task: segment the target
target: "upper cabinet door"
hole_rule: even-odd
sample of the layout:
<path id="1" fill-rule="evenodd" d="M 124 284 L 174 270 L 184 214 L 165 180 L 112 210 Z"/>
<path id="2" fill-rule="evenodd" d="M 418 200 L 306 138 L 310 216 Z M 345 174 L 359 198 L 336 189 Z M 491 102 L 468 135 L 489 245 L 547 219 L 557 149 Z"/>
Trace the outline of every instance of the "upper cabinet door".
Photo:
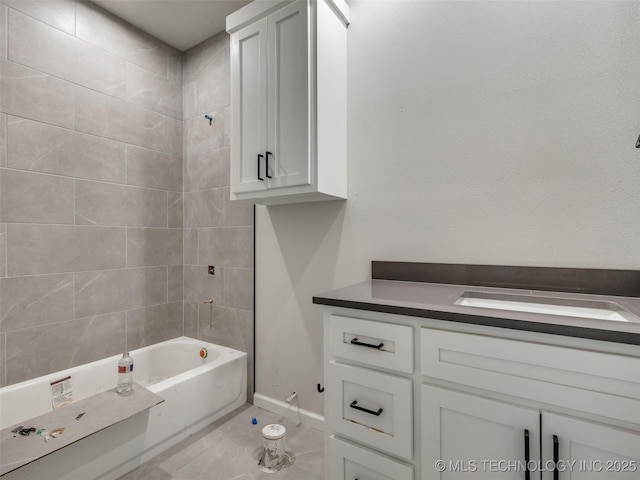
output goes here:
<path id="1" fill-rule="evenodd" d="M 267 113 L 267 19 L 263 19 L 248 26 L 231 36 L 231 58 L 232 106 L 232 121 L 231 134 L 234 144 L 231 161 L 231 184 L 233 193 L 254 192 L 267 190 L 267 184 L 261 178 L 266 179 Z"/>
<path id="2" fill-rule="evenodd" d="M 309 70 L 307 32 L 307 1 L 293 3 L 268 16 L 268 121 L 269 175 L 268 184 L 270 189 L 311 184 L 309 164 Z"/>

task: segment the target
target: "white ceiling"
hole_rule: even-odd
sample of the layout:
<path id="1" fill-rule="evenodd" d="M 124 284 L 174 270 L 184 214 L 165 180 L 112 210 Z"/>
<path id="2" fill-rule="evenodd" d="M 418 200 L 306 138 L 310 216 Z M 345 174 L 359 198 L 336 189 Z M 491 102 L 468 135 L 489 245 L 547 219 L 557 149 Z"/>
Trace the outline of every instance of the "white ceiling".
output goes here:
<path id="1" fill-rule="evenodd" d="M 225 30 L 225 24 L 226 16 L 247 4 L 251 0 L 92 0 L 98 5 L 137 27 L 181 51 L 185 51 L 221 31 Z"/>

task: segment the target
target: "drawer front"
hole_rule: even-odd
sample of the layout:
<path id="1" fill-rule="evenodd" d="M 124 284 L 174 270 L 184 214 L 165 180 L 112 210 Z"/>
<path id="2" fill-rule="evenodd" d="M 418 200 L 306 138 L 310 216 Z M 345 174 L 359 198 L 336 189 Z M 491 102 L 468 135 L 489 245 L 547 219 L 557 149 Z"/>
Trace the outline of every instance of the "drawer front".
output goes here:
<path id="1" fill-rule="evenodd" d="M 640 358 L 501 338 L 422 328 L 421 333 L 421 373 L 425 376 L 449 381 L 603 416 L 640 424 Z"/>
<path id="2" fill-rule="evenodd" d="M 331 431 L 338 433 L 391 454 L 410 460 L 412 456 L 412 384 L 410 380 L 361 368 L 330 362 L 328 376 L 329 411 L 328 415 Z"/>
<path id="3" fill-rule="evenodd" d="M 331 480 L 413 480 L 413 467 L 393 460 L 387 457 L 338 438 L 333 435 L 329 439 L 328 466 Z"/>
<path id="4" fill-rule="evenodd" d="M 330 315 L 329 335 L 330 353 L 337 357 L 404 373 L 413 373 L 413 327 L 359 319 L 335 315 Z"/>

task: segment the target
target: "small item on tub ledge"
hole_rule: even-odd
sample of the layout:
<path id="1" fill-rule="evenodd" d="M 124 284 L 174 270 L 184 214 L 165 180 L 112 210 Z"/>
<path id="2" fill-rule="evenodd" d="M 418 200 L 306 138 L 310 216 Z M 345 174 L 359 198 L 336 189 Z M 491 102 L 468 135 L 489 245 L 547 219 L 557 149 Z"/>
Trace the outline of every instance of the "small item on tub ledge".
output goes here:
<path id="1" fill-rule="evenodd" d="M 125 352 L 118 363 L 118 381 L 116 391 L 119 395 L 124 396 L 130 395 L 134 392 L 133 387 L 133 380 L 132 376 L 133 368 L 133 360 L 129 353 L 130 352 Z"/>
<path id="2" fill-rule="evenodd" d="M 86 412 L 81 412 L 83 413 L 78 414 L 75 418 L 76 421 L 78 421 L 84 416 Z"/>

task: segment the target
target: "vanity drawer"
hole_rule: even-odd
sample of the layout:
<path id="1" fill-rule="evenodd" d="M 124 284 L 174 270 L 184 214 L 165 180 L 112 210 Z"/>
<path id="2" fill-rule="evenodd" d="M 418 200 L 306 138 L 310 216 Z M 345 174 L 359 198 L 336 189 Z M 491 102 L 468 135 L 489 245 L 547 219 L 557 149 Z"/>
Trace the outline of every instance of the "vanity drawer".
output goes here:
<path id="1" fill-rule="evenodd" d="M 413 327 L 359 319 L 331 314 L 329 322 L 329 333 L 330 353 L 337 357 L 404 373 L 413 373 Z"/>
<path id="2" fill-rule="evenodd" d="M 410 460 L 412 456 L 412 384 L 411 380 L 330 361 L 328 375 L 329 412 L 330 430 L 394 455 Z"/>
<path id="3" fill-rule="evenodd" d="M 421 371 L 422 375 L 545 403 L 625 421 L 640 424 L 640 358 L 623 355 L 472 334 L 421 328 Z"/>
<path id="4" fill-rule="evenodd" d="M 329 441 L 329 452 L 330 480 L 413 480 L 413 467 L 396 461 L 388 457 L 357 446 L 349 442 L 339 439 L 332 435 Z"/>

